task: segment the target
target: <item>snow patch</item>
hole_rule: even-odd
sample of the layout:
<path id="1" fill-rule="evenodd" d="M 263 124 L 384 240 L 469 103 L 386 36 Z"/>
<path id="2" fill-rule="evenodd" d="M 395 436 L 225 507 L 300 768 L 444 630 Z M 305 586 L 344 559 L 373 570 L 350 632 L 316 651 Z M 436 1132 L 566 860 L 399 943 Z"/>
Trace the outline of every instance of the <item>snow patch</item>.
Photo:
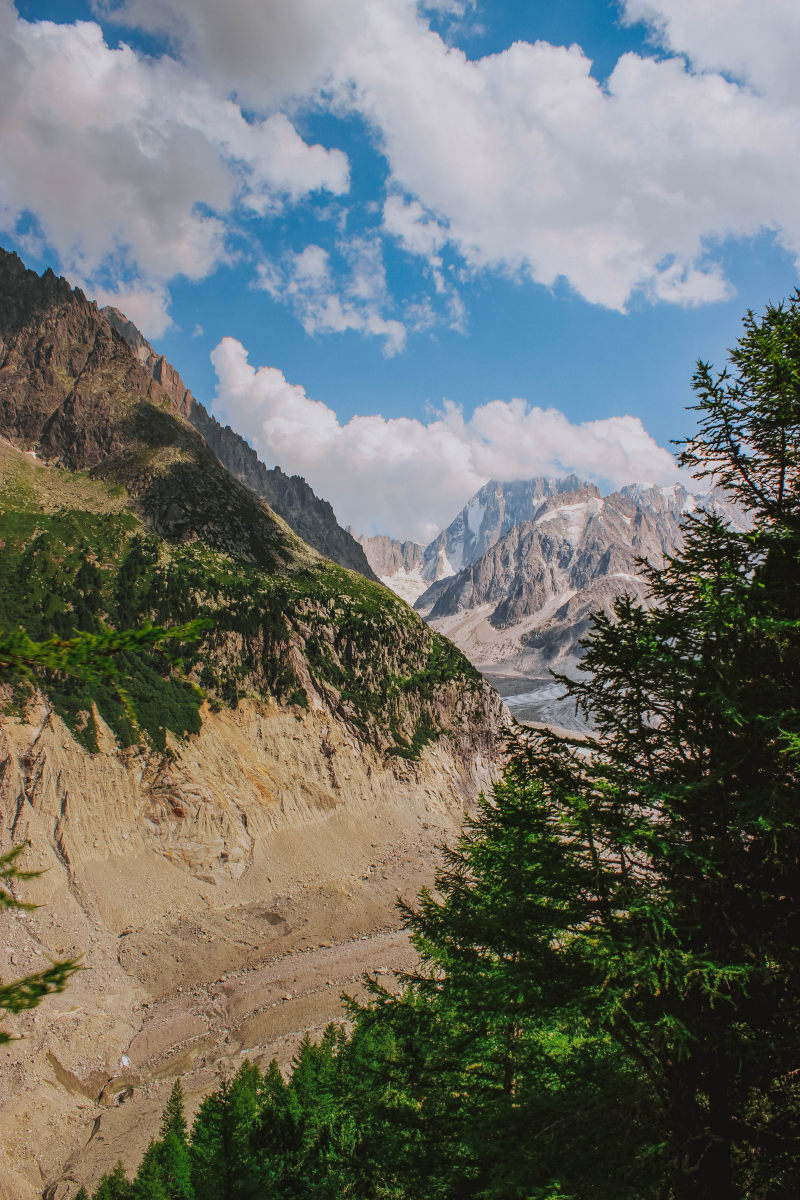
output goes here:
<path id="1" fill-rule="evenodd" d="M 429 583 L 422 578 L 421 566 L 412 571 L 400 570 L 389 576 L 381 576 L 381 581 L 397 595 L 411 605 L 427 590 Z"/>
<path id="2" fill-rule="evenodd" d="M 466 509 L 466 515 L 468 527 L 474 536 L 478 536 L 481 529 L 486 506 L 478 500 L 476 495 L 470 502 Z"/>
<path id="3" fill-rule="evenodd" d="M 438 563 L 438 568 L 436 579 L 438 580 L 454 576 L 459 568 L 454 567 L 449 559 L 445 550 L 442 550 Z"/>
<path id="4" fill-rule="evenodd" d="M 559 518 L 565 521 L 567 527 L 565 537 L 571 544 L 576 545 L 582 535 L 589 517 L 600 511 L 605 503 L 602 498 L 594 497 L 589 500 L 568 505 L 564 505 L 546 512 L 536 521 L 536 525 Z"/>

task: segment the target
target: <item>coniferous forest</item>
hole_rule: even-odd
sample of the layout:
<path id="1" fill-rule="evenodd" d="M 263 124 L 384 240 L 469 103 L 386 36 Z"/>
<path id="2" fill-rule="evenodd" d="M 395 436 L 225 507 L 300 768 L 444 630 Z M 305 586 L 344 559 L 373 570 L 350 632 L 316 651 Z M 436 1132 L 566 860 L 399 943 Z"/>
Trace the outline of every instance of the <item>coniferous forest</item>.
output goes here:
<path id="1" fill-rule="evenodd" d="M 612 618 L 597 617 L 579 682 L 562 681 L 595 732 L 587 739 L 516 728 L 509 736 L 506 772 L 448 850 L 435 888 L 403 913 L 419 954 L 419 968 L 390 991 L 373 984 L 367 1004 L 350 1004 L 348 1027 L 330 1027 L 320 1043 L 302 1042 L 289 1079 L 247 1063 L 203 1102 L 189 1131 L 176 1082 L 160 1130 L 131 1182 L 120 1166 L 100 1183 L 93 1200 L 245 1200 L 318 1197 L 515 1200 L 732 1200 L 737 1197 L 794 1199 L 800 1188 L 800 828 L 798 824 L 800 519 L 800 292 L 787 302 L 745 319 L 743 334 L 721 374 L 701 362 L 694 378 L 698 432 L 682 449 L 683 464 L 724 487 L 754 518 L 749 533 L 733 532 L 710 512 L 691 517 L 684 550 L 659 573 L 646 568 L 655 605 L 648 611 L 622 597 Z"/>

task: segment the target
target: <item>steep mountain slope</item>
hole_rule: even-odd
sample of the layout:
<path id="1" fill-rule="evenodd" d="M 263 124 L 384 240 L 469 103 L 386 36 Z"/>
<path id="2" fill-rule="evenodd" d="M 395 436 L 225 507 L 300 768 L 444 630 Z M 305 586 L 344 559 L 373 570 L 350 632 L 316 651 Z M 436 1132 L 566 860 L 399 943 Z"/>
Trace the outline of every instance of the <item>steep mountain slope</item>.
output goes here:
<path id="1" fill-rule="evenodd" d="M 267 502 L 303 540 L 326 557 L 371 579 L 376 578 L 362 550 L 350 533 L 339 526 L 330 504 L 317 496 L 301 476 L 287 476 L 278 466 L 268 470 L 245 440 L 228 426 L 223 427 L 187 389 L 180 376 L 163 355 L 159 355 L 133 324 L 118 309 L 107 307 L 101 310 L 113 328 L 122 335 L 138 359 L 170 398 L 176 408 L 202 436 L 229 472 Z"/>
<path id="2" fill-rule="evenodd" d="M 616 598 L 624 592 L 647 604 L 647 591 L 637 560 L 644 559 L 657 568 L 682 545 L 684 520 L 700 506 L 713 508 L 738 527 L 746 527 L 746 517 L 719 494 L 696 498 L 680 485 L 662 488 L 636 484 L 604 497 L 594 485 L 583 485 L 571 492 L 552 495 L 542 503 L 534 519 L 515 526 L 483 555 L 449 579 L 440 580 L 416 604 L 435 628 L 448 634 L 482 669 L 539 675 L 578 656 L 580 639 L 589 631 L 591 614 L 598 610 L 610 612 Z"/>
<path id="3" fill-rule="evenodd" d="M 194 429 L 174 410 L 170 399 L 93 305 L 64 281 L 26 271 L 19 259 L 3 252 L 0 262 L 0 434 L 23 449 L 34 449 L 41 459 L 75 471 L 90 471 L 95 478 L 122 485 L 136 501 L 138 510 L 158 534 L 184 541 L 199 537 L 208 545 L 270 570 L 296 568 L 312 561 L 313 554 L 250 490 L 231 478 Z"/>
<path id="4" fill-rule="evenodd" d="M 0 1197 L 21 1200 L 43 1193 L 62 1200 L 110 1166 L 121 1154 L 130 1164 L 157 1127 L 163 1092 L 184 1071 L 194 1102 L 241 1053 L 290 1055 L 299 1033 L 339 1013 L 338 990 L 364 967 L 407 960 L 407 947 L 379 941 L 397 927 L 395 894 L 433 878 L 433 844 L 456 829 L 464 807 L 495 771 L 501 703 L 465 659 L 388 590 L 319 556 L 223 465 L 105 316 L 62 280 L 29 272 L 12 256 L 1 257 L 0 277 L 0 627 L 22 624 L 37 638 L 83 629 L 208 617 L 213 625 L 200 644 L 179 647 L 185 683 L 155 653 L 127 661 L 129 709 L 113 690 L 46 676 L 38 694 L 4 688 L 0 735 L 0 849 L 28 840 L 26 867 L 48 869 L 25 893 L 45 906 L 27 915 L 0 914 L 0 975 L 14 978 L 52 955 L 83 954 L 86 969 L 66 992 L 8 1024 L 27 1040 L 0 1049 Z M 289 954 L 314 947 L 322 965 L 310 973 Z"/>
<path id="5" fill-rule="evenodd" d="M 535 517 L 549 496 L 573 490 L 582 485 L 576 476 L 560 479 L 539 478 L 503 483 L 492 479 L 474 495 L 445 530 L 424 548 L 411 541 L 402 542 L 381 535 L 359 539 L 370 565 L 382 582 L 411 603 L 415 602 L 431 587 L 435 588 L 426 599 L 426 607 L 430 607 L 430 599 L 439 592 L 435 586 L 481 556 L 514 526 Z"/>

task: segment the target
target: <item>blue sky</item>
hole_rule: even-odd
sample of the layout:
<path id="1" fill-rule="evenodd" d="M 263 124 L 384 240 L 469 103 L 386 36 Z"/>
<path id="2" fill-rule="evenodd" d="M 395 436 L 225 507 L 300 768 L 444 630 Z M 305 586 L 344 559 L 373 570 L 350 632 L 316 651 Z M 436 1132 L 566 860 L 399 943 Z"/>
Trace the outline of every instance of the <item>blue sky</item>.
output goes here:
<path id="1" fill-rule="evenodd" d="M 177 368 L 198 397 L 248 438 L 266 462 L 303 475 L 356 530 L 428 539 L 487 478 L 577 471 L 612 486 L 643 477 L 669 483 L 675 472 L 666 446 L 691 430 L 691 371 L 698 356 L 721 363 L 747 307 L 759 309 L 796 287 L 800 236 L 800 85 L 800 6 L 794 1 L 696 0 L 507 0 L 417 3 L 409 0 L 116 0 L 0 2 L 0 240 L 38 270 L 52 265 L 96 298 L 124 309 Z"/>

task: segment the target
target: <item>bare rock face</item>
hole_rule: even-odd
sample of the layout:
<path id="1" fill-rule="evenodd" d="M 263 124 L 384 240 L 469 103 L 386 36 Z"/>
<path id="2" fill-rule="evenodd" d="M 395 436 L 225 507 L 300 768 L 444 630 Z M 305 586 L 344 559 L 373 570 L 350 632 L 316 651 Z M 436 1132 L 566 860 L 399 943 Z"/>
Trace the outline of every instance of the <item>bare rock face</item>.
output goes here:
<path id="1" fill-rule="evenodd" d="M 357 537 L 371 568 L 382 582 L 408 603 L 413 604 L 427 589 L 429 582 L 423 575 L 423 547 L 410 540 L 402 541 L 383 535 L 371 537 Z"/>
<path id="2" fill-rule="evenodd" d="M 329 503 L 319 498 L 301 476 L 288 476 L 278 466 L 268 470 L 245 440 L 228 426 L 222 426 L 188 390 L 177 371 L 147 341 L 132 322 L 116 309 L 109 307 L 102 310 L 112 326 L 121 334 L 138 359 L 169 397 L 175 407 L 201 435 L 230 473 L 268 503 L 303 540 L 324 556 L 372 579 L 376 578 L 361 547 L 350 533 L 340 527 Z"/>
<path id="3" fill-rule="evenodd" d="M 423 574 L 431 583 L 459 571 L 483 555 L 515 526 L 535 518 L 549 497 L 573 491 L 583 485 L 572 475 L 561 479 L 536 478 L 528 480 L 505 482 L 491 480 L 478 491 L 444 531 L 425 548 Z"/>
<path id="4" fill-rule="evenodd" d="M 419 762 L 386 759 L 329 714 L 244 702 L 234 711 L 205 712 L 200 735 L 172 746 L 168 758 L 140 746 L 122 752 L 107 733 L 95 755 L 82 750 L 42 699 L 30 706 L 27 721 L 4 720 L 0 729 L 0 846 L 30 841 L 24 866 L 46 872 L 25 886 L 24 896 L 42 906 L 27 914 L 0 913 L 0 970 L 6 979 L 37 969 L 50 958 L 82 956 L 82 969 L 63 994 L 46 998 L 39 1008 L 4 1023 L 22 1039 L 0 1049 L 0 1196 L 12 1200 L 73 1195 L 79 1182 L 91 1190 L 120 1157 L 133 1169 L 156 1131 L 172 1081 L 181 1075 L 191 1109 L 244 1059 L 288 1063 L 301 1035 L 343 1015 L 339 993 L 358 991 L 364 970 L 410 966 L 414 960 L 395 911 L 398 891 L 409 899 L 434 877 L 437 844 L 456 835 L 465 808 L 494 775 L 499 701 L 464 696 L 455 688 L 447 701 L 456 727 L 468 715 L 472 736 L 455 735 L 425 749 Z"/>
<path id="5" fill-rule="evenodd" d="M 370 537 L 357 537 L 358 542 L 364 549 L 371 567 L 380 578 L 390 577 L 401 571 L 408 573 L 420 569 L 423 561 L 423 547 L 410 540 L 402 541 L 383 535 Z"/>
<path id="6" fill-rule="evenodd" d="M 574 475 L 560 480 L 540 478 L 503 483 L 492 479 L 469 501 L 446 529 L 424 548 L 411 541 L 401 541 L 381 535 L 358 539 L 365 551 L 371 567 L 385 584 L 409 602 L 415 603 L 426 595 L 424 612 L 430 610 L 432 599 L 442 591 L 437 585 L 480 557 L 514 526 L 535 517 L 549 496 L 571 490 L 581 485 Z"/>
<path id="7" fill-rule="evenodd" d="M 554 491 L 541 501 L 534 518 L 515 525 L 483 554 L 452 577 L 439 580 L 418 600 L 416 607 L 436 629 L 450 637 L 482 669 L 536 675 L 579 658 L 579 642 L 590 631 L 592 614 L 597 611 L 611 612 L 616 599 L 624 592 L 645 605 L 649 597 L 639 559 L 659 570 L 667 556 L 681 549 L 686 516 L 702 508 L 715 511 L 737 528 L 747 528 L 747 516 L 720 493 L 696 497 L 679 485 L 663 488 L 634 484 L 604 498 L 594 485 L 582 484 L 570 492 Z"/>
<path id="8" fill-rule="evenodd" d="M 381 535 L 359 539 L 372 568 L 385 584 L 425 614 L 431 613 L 437 599 L 447 591 L 448 584 L 459 572 L 491 549 L 504 535 L 517 526 L 536 517 L 546 504 L 548 497 L 571 491 L 582 485 L 574 475 L 561 479 L 536 478 L 529 480 L 506 482 L 491 480 L 475 495 L 447 527 L 424 548 L 411 541 L 404 542 Z"/>

